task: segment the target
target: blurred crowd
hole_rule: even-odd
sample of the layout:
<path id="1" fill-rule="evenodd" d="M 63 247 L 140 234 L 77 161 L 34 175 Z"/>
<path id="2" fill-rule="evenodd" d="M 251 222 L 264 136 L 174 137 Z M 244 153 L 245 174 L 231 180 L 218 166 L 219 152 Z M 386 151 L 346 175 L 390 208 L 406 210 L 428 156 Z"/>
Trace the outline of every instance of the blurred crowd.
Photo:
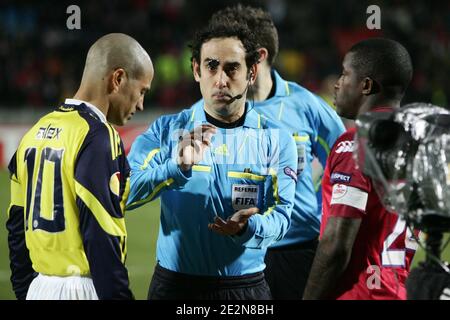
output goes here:
<path id="1" fill-rule="evenodd" d="M 201 96 L 191 74 L 189 42 L 195 30 L 206 23 L 213 12 L 227 5 L 239 2 L 262 7 L 270 11 L 279 30 L 280 50 L 276 65 L 283 77 L 297 82 L 330 101 L 334 84 L 341 70 L 342 55 L 354 42 L 373 36 L 383 36 L 398 40 L 410 51 L 415 69 L 414 77 L 403 103 L 414 101 L 427 101 L 445 107 L 449 106 L 450 92 L 450 1 L 420 1 L 394 0 L 388 1 L 324 0 L 320 1 L 274 0 L 247 1 L 201 0 L 134 0 L 126 1 L 110 0 L 88 1 L 23 1 L 1 0 L 0 5 L 0 108 L 50 108 L 65 98 L 73 95 L 77 89 L 89 45 L 98 37 L 109 32 L 124 32 L 136 38 L 150 52 L 155 68 L 155 77 L 152 89 L 145 102 L 147 108 L 177 109 L 187 107 Z M 366 26 L 367 15 L 366 10 L 369 4 L 377 4 L 381 9 L 381 30 L 368 30 Z M 71 4 L 77 4 L 81 10 L 81 30 L 68 30 L 66 26 L 67 15 L 66 8 Z"/>

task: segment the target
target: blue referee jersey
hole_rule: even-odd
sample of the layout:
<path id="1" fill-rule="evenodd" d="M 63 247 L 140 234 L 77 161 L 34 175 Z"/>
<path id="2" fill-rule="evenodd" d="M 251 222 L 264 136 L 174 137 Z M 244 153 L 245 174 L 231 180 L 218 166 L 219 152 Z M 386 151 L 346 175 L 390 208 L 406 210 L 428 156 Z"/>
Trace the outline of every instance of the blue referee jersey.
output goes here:
<path id="1" fill-rule="evenodd" d="M 217 132 L 213 137 L 211 147 L 206 150 L 202 161 L 187 172 L 182 172 L 176 163 L 178 137 L 207 122 L 202 103 L 199 102 L 190 108 L 174 115 L 162 116 L 134 141 L 128 157 L 131 169 L 131 187 L 127 208 L 132 209 L 161 196 L 161 214 L 159 235 L 157 245 L 157 260 L 162 267 L 177 272 L 195 275 L 226 276 L 238 276 L 262 271 L 265 267 L 264 258 L 268 246 L 282 238 L 286 233 L 290 225 L 290 217 L 294 199 L 297 164 L 295 141 L 289 133 L 273 126 L 247 105 L 244 126 L 231 129 L 218 128 Z M 251 217 L 244 233 L 239 236 L 222 236 L 208 229 L 208 223 L 212 223 L 217 215 L 225 219 L 238 210 L 258 206 L 260 213 Z"/>
<path id="2" fill-rule="evenodd" d="M 336 140 L 345 130 L 343 123 L 335 111 L 322 99 L 296 83 L 283 80 L 276 71 L 272 69 L 272 76 L 276 90 L 272 97 L 264 101 L 254 102 L 254 106 L 256 111 L 290 133 L 294 137 L 298 153 L 298 167 L 297 171 L 298 179 L 296 189 L 294 205 L 291 217 L 291 226 L 288 232 L 282 240 L 273 245 L 273 247 L 281 247 L 311 240 L 319 236 L 321 217 L 321 185 L 315 187 L 312 178 L 312 165 L 313 156 L 317 157 L 323 167 L 325 167 L 327 158 L 331 148 Z"/>
<path id="3" fill-rule="evenodd" d="M 272 77 L 274 81 L 275 91 L 274 95 L 265 101 L 252 101 L 251 106 L 266 119 L 290 133 L 295 140 L 297 151 L 297 170 L 298 182 L 296 186 L 295 199 L 291 217 L 291 225 L 289 231 L 282 240 L 276 243 L 271 247 L 280 247 L 298 244 L 318 237 L 320 229 L 321 217 L 321 178 L 315 187 L 312 177 L 312 161 L 315 155 L 324 168 L 331 148 L 336 140 L 345 130 L 343 123 L 335 111 L 321 98 L 296 83 L 283 80 L 276 70 L 272 70 Z M 197 102 L 202 104 L 203 100 Z"/>

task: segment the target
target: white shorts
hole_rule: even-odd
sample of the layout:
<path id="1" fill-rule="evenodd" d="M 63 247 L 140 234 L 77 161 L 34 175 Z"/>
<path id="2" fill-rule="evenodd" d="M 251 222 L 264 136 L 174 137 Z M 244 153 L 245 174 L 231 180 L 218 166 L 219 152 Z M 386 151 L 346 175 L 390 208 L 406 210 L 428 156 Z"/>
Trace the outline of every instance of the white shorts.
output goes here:
<path id="1" fill-rule="evenodd" d="M 31 283 L 27 293 L 26 299 L 29 300 L 98 300 L 98 299 L 92 279 L 88 277 L 72 276 L 63 277 L 57 276 L 50 276 L 39 274 Z"/>

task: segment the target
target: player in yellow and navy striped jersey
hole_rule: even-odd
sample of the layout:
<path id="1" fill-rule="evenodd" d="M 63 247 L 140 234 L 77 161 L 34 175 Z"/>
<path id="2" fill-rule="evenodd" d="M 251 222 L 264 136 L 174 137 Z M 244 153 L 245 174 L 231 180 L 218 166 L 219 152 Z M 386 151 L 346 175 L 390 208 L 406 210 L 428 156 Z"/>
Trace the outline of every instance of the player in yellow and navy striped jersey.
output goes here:
<path id="1" fill-rule="evenodd" d="M 132 299 L 125 262 L 127 235 L 124 218 L 124 208 L 129 192 L 129 167 L 120 137 L 110 123 L 122 125 L 138 110 L 143 110 L 144 93 L 149 89 L 153 76 L 153 68 L 150 58 L 143 48 L 132 38 L 123 34 L 109 34 L 99 39 L 89 50 L 80 88 L 73 99 L 67 99 L 59 108 L 43 117 L 25 134 L 9 166 L 11 177 L 11 201 L 7 223 L 13 288 L 18 299 Z"/>

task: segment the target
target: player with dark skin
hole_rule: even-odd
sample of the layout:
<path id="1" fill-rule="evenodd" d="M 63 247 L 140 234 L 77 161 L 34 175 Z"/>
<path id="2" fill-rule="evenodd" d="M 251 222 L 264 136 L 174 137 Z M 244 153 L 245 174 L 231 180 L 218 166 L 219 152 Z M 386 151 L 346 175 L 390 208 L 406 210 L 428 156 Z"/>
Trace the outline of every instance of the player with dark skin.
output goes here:
<path id="1" fill-rule="evenodd" d="M 395 41 L 384 39 L 369 39 L 354 46 L 345 56 L 342 66 L 342 73 L 335 85 L 335 92 L 334 103 L 340 116 L 354 120 L 361 114 L 381 107 L 389 109 L 399 108 L 402 97 L 411 78 L 412 70 L 410 58 L 405 49 Z M 321 299 L 335 297 L 334 292 L 338 288 L 344 274 L 351 264 L 355 243 L 357 238 L 361 232 L 362 221 L 369 221 L 370 214 L 377 214 L 370 211 L 370 201 L 367 205 L 367 209 L 359 208 L 363 213 L 362 218 L 334 212 L 356 209 L 349 202 L 345 203 L 337 200 L 333 206 L 333 200 L 339 198 L 332 196 L 331 205 L 324 200 L 323 205 L 330 210 L 326 220 L 326 225 L 321 228 L 321 238 L 304 294 L 303 299 Z M 351 291 L 351 285 L 346 281 L 345 288 L 338 292 L 342 299 L 345 294 L 345 290 Z M 384 68 L 379 68 L 386 56 L 390 57 Z M 349 297 L 357 298 L 370 299 L 364 295 L 354 296 Z M 392 71 L 394 67 L 400 70 L 395 76 Z M 384 217 L 379 223 L 389 225 Z M 371 56 L 364 61 L 367 52 L 372 52 Z M 329 183 L 324 175 L 323 185 Z M 329 159 L 336 151 L 334 146 Z M 353 182 L 355 175 L 353 171 L 353 177 L 349 175 Z M 329 160 L 327 167 L 332 165 Z"/>

